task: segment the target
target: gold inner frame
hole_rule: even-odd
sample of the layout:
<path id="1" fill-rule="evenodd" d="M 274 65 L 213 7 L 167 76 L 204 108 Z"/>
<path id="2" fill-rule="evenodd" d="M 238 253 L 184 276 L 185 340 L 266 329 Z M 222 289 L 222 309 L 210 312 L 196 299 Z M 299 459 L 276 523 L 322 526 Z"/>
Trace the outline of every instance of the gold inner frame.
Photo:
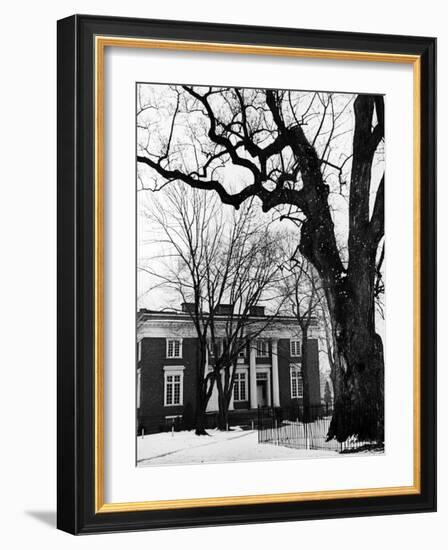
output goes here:
<path id="1" fill-rule="evenodd" d="M 420 208 L 420 176 L 421 154 L 420 135 L 421 113 L 421 63 L 420 56 L 410 55 L 285 47 L 258 46 L 254 45 L 128 38 L 109 36 L 95 36 L 95 238 L 95 365 L 95 513 L 102 513 L 220 506 L 307 501 L 419 494 L 421 482 L 420 369 L 420 250 L 421 229 Z M 411 64 L 413 68 L 413 256 L 414 341 L 413 346 L 413 484 L 408 486 L 252 495 L 132 502 L 108 503 L 104 502 L 104 85 L 104 56 L 106 47 L 141 48 L 204 52 L 296 57 L 319 59 L 397 63 Z"/>

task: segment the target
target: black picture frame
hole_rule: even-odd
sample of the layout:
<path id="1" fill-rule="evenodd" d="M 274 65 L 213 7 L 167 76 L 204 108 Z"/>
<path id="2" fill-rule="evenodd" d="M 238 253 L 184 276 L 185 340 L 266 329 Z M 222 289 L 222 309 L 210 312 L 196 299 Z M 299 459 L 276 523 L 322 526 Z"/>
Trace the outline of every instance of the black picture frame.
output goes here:
<path id="1" fill-rule="evenodd" d="M 57 414 L 58 418 L 57 527 L 73 534 L 314 519 L 436 511 L 436 162 L 436 42 L 434 38 L 216 24 L 78 15 L 58 21 L 58 273 L 58 385 Z M 415 494 L 361 497 L 335 499 L 151 510 L 98 512 L 95 507 L 95 251 L 95 147 L 94 40 L 97 35 L 251 45 L 412 55 L 420 57 L 421 84 L 420 91 L 420 124 L 421 161 L 420 186 L 421 246 L 420 385 L 421 389 L 420 426 L 420 492 Z"/>

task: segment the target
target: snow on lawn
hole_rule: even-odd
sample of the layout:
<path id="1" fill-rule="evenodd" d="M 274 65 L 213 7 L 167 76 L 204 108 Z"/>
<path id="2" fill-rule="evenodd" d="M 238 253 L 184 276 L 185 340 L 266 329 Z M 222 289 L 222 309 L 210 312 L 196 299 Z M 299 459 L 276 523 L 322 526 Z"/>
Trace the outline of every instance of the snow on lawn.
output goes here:
<path id="1" fill-rule="evenodd" d="M 340 456 L 336 451 L 295 449 L 269 444 L 258 444 L 258 434 L 256 430 L 244 431 L 236 428 L 231 431 L 225 432 L 214 430 L 208 430 L 209 436 L 196 436 L 194 431 L 168 432 L 142 436 L 138 436 L 137 447 L 138 466 L 170 464 L 218 463 L 236 461 L 255 461 L 273 459 L 293 459 L 335 457 Z"/>

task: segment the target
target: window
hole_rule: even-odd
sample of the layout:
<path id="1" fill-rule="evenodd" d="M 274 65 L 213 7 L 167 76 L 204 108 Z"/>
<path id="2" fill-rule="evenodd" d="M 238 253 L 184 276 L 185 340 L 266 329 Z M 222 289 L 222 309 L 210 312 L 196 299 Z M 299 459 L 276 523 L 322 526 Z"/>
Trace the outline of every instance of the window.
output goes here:
<path id="1" fill-rule="evenodd" d="M 181 405 L 181 389 L 182 391 L 181 374 L 170 374 L 166 375 L 165 382 L 165 406 L 176 405 Z"/>
<path id="2" fill-rule="evenodd" d="M 174 367 L 164 367 L 164 376 L 165 380 L 164 391 L 164 405 L 167 406 L 183 405 L 183 373 L 184 367 L 180 366 Z"/>
<path id="3" fill-rule="evenodd" d="M 234 401 L 247 401 L 247 372 L 238 372 L 235 374 L 234 385 Z"/>
<path id="4" fill-rule="evenodd" d="M 268 357 L 269 355 L 269 344 L 267 340 L 259 339 L 258 339 L 256 343 L 257 357 Z"/>
<path id="5" fill-rule="evenodd" d="M 169 416 L 165 416 L 165 425 L 169 427 L 179 427 L 182 417 L 181 415 L 171 415 Z"/>
<path id="6" fill-rule="evenodd" d="M 293 357 L 300 357 L 301 355 L 301 341 L 298 339 L 291 339 L 290 342 L 290 356 Z"/>
<path id="7" fill-rule="evenodd" d="M 182 340 L 180 339 L 167 339 L 167 349 L 166 354 L 167 358 L 181 358 L 182 356 Z"/>
<path id="8" fill-rule="evenodd" d="M 214 348 L 216 345 L 217 350 L 217 354 L 218 358 L 222 355 L 222 339 L 216 337 L 215 341 L 215 345 L 214 347 L 212 339 L 209 340 L 210 357 L 213 358 L 215 357 L 214 350 L 215 352 Z"/>
<path id="9" fill-rule="evenodd" d="M 244 341 L 240 341 L 239 343 L 239 347 L 238 358 L 245 358 L 246 356 L 246 342 Z"/>
<path id="10" fill-rule="evenodd" d="M 300 368 L 295 366 L 290 368 L 291 390 L 291 397 L 294 399 L 299 398 L 303 398 L 303 382 Z"/>

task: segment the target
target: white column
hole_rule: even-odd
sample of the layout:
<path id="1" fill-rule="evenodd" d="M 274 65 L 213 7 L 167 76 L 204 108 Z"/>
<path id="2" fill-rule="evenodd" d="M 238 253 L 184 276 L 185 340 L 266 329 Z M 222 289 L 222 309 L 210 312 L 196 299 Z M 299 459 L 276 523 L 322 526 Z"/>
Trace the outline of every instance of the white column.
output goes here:
<path id="1" fill-rule="evenodd" d="M 258 405 L 257 400 L 257 392 L 256 369 L 256 348 L 254 343 L 250 342 L 250 360 L 249 364 L 250 392 L 250 408 L 257 408 Z"/>
<path id="2" fill-rule="evenodd" d="M 279 387 L 278 366 L 278 339 L 272 339 L 272 374 L 273 396 L 273 407 L 280 407 Z"/>
<path id="3" fill-rule="evenodd" d="M 270 372 L 268 372 L 267 375 L 267 403 L 268 407 L 271 407 L 272 405 L 272 377 Z"/>
<path id="4" fill-rule="evenodd" d="M 231 399 L 230 397 L 229 406 L 229 410 L 234 410 L 234 396 L 233 391 L 232 389 Z M 230 377 L 231 375 L 232 377 L 232 372 L 233 368 L 231 367 Z"/>
<path id="5" fill-rule="evenodd" d="M 206 410 L 208 412 L 213 412 L 218 411 L 219 407 L 218 399 L 218 395 L 217 384 L 215 383 L 213 387 L 212 393 L 207 405 Z M 207 372 L 208 373 L 212 371 L 212 367 L 208 367 Z"/>

